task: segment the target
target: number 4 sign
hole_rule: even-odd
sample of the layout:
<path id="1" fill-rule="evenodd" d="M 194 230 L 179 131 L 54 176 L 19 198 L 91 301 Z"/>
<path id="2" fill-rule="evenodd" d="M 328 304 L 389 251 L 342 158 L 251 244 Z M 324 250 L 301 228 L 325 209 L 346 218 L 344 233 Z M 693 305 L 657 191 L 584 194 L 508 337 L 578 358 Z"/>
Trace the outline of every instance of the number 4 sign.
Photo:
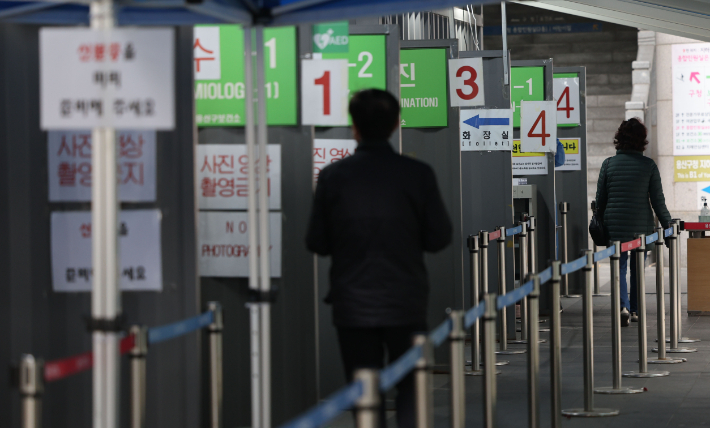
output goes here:
<path id="1" fill-rule="evenodd" d="M 579 78 L 576 74 L 566 75 L 567 74 L 554 77 L 553 82 L 553 94 L 556 101 L 557 99 L 557 125 L 576 126 L 580 125 L 580 108 L 579 85 Z"/>
<path id="2" fill-rule="evenodd" d="M 485 105 L 483 74 L 482 58 L 466 58 L 464 59 L 453 59 L 449 60 L 449 74 L 451 107 L 462 107 L 481 106 Z"/>
<path id="3" fill-rule="evenodd" d="M 348 61 L 343 59 L 335 60 L 303 60 L 301 80 L 302 98 L 301 110 L 302 114 L 302 124 L 307 125 L 336 126 L 348 126 L 347 104 L 348 100 Z"/>
<path id="4" fill-rule="evenodd" d="M 521 152 L 556 152 L 556 141 L 557 137 L 556 130 L 556 101 L 523 101 L 521 103 Z"/>

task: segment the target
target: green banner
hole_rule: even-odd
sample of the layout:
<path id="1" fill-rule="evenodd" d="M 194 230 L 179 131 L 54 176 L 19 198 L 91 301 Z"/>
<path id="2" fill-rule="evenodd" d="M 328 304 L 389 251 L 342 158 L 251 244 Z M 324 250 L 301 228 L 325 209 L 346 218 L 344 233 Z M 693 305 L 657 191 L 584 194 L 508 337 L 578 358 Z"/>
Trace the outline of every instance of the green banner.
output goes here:
<path id="1" fill-rule="evenodd" d="M 193 52 L 195 63 L 195 94 L 196 122 L 198 127 L 244 126 L 245 100 L 244 67 L 244 34 L 241 26 L 234 25 L 195 26 L 195 39 Z M 264 30 L 264 60 L 267 121 L 268 125 L 297 125 L 297 70 L 296 27 L 277 27 Z M 216 72 L 219 78 L 210 75 L 201 79 L 198 64 L 203 68 L 213 64 L 219 66 Z M 209 43 L 210 37 L 218 36 L 218 46 Z"/>
<path id="2" fill-rule="evenodd" d="M 511 102 L 513 103 L 514 113 L 513 122 L 514 120 L 514 127 L 520 127 L 520 106 L 522 100 L 531 101 L 544 101 L 544 67 L 511 67 Z"/>
<path id="3" fill-rule="evenodd" d="M 400 82 L 401 124 L 402 128 L 423 127 L 444 127 L 448 125 L 447 75 L 446 53 L 445 49 L 406 49 L 400 51 Z"/>
<path id="4" fill-rule="evenodd" d="M 349 20 L 326 23 L 314 24 L 312 28 L 313 40 L 313 53 L 347 53 L 349 50 Z"/>

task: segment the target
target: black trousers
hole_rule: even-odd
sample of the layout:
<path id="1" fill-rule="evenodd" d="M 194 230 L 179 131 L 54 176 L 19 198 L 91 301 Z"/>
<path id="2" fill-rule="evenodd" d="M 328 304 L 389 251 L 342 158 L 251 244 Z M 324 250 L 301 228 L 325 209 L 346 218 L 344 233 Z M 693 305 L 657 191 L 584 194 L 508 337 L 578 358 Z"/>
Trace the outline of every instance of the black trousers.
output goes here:
<path id="1" fill-rule="evenodd" d="M 340 349 L 348 382 L 353 381 L 353 373 L 360 368 L 371 368 L 380 369 L 385 366 L 385 354 L 388 360 L 387 364 L 394 362 L 412 346 L 412 338 L 413 334 L 427 331 L 425 325 L 411 325 L 409 326 L 379 327 L 370 328 L 342 327 L 337 328 Z M 414 377 L 410 372 L 397 386 L 396 408 L 397 412 L 397 428 L 416 428 L 415 403 L 415 392 Z M 386 428 L 385 407 L 383 394 L 380 418 L 380 428 Z"/>

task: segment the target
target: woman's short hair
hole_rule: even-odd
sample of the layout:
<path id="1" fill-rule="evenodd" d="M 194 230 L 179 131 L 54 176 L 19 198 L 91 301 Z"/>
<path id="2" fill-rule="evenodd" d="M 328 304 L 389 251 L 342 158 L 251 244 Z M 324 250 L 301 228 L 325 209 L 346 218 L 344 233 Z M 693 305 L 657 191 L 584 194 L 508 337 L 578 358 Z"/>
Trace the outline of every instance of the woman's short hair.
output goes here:
<path id="1" fill-rule="evenodd" d="M 647 139 L 647 129 L 640 119 L 636 118 L 633 118 L 622 122 L 617 131 L 614 138 L 614 145 L 617 150 L 627 150 L 644 151 L 648 143 Z"/>

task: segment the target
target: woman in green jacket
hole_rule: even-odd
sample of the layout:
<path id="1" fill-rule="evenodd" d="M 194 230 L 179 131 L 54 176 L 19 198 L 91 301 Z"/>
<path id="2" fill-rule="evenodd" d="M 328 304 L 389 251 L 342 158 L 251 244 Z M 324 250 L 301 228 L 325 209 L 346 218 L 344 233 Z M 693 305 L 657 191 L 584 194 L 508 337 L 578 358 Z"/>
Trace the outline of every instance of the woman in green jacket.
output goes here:
<path id="1" fill-rule="evenodd" d="M 597 214 L 607 229 L 610 241 L 628 242 L 634 239 L 636 234 L 653 235 L 655 227 L 654 212 L 663 227 L 668 229 L 671 218 L 665 202 L 659 170 L 655 162 L 642 154 L 647 144 L 647 129 L 639 119 L 633 118 L 622 122 L 615 135 L 614 144 L 617 151 L 615 156 L 606 159 L 602 164 L 598 181 L 596 198 Z M 623 252 L 620 261 L 620 285 L 622 312 L 622 326 L 629 326 L 629 319 L 637 321 L 636 263 L 631 263 L 631 298 L 629 302 L 626 274 L 628 263 L 628 252 Z"/>

